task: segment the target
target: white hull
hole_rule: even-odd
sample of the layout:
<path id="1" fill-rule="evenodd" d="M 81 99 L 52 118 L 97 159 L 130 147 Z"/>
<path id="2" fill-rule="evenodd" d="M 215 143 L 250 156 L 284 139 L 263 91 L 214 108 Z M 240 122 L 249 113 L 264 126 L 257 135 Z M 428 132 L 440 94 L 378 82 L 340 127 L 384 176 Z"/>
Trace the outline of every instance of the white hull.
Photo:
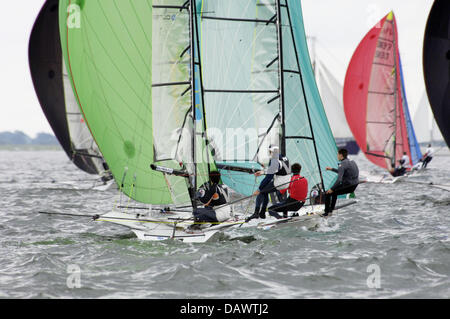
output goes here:
<path id="1" fill-rule="evenodd" d="M 303 227 L 309 230 L 313 230 L 318 227 L 321 219 L 324 212 L 324 205 L 316 205 L 310 206 L 303 207 L 296 213 L 300 216 L 294 217 L 290 217 L 281 219 L 277 219 L 271 216 L 267 213 L 267 219 L 254 219 L 244 224 L 240 227 L 244 228 L 251 227 L 256 227 L 260 229 L 268 230 L 269 229 L 288 226 Z M 290 216 L 292 216 L 293 212 L 290 212 Z"/>
<path id="2" fill-rule="evenodd" d="M 140 240 L 157 241 L 171 239 L 178 240 L 189 243 L 202 243 L 208 241 L 215 235 L 225 230 L 240 227 L 244 228 L 253 227 L 266 230 L 276 227 L 294 226 L 299 227 L 304 227 L 308 229 L 314 229 L 320 224 L 321 215 L 324 211 L 324 205 L 318 205 L 304 207 L 297 212 L 300 216 L 281 219 L 269 216 L 265 219 L 254 219 L 245 224 L 246 216 L 235 216 L 226 221 L 219 223 L 208 223 L 202 224 L 201 229 L 195 230 L 189 228 L 194 223 L 191 211 L 180 211 L 168 213 L 162 213 L 156 210 L 150 211 L 145 210 L 137 213 L 132 213 L 120 211 L 112 211 L 99 217 L 96 221 L 105 221 L 121 225 L 130 228 Z"/>
<path id="3" fill-rule="evenodd" d="M 205 223 L 201 225 L 201 229 L 192 230 L 188 228 L 194 224 L 191 211 L 181 211 L 166 213 L 162 213 L 153 209 L 153 211 L 142 211 L 138 213 L 133 213 L 118 211 L 112 211 L 102 216 L 96 220 L 109 222 L 121 225 L 130 228 L 136 235 L 141 240 L 157 241 L 170 239 L 174 239 L 191 243 L 200 243 L 208 241 L 212 236 L 226 228 L 229 228 L 236 225 L 240 225 L 242 221 L 231 219 L 221 223 Z"/>

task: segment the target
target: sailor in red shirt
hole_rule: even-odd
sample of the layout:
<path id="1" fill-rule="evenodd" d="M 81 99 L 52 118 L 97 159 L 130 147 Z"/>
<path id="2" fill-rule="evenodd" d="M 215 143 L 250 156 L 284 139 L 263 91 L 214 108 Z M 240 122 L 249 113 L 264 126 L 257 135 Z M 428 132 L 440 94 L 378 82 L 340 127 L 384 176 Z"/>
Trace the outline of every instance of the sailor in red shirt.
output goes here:
<path id="1" fill-rule="evenodd" d="M 291 178 L 291 181 L 288 188 L 280 191 L 283 195 L 287 190 L 289 193 L 289 197 L 285 200 L 270 207 L 269 210 L 269 214 L 277 218 L 278 219 L 282 218 L 277 212 L 283 212 L 283 219 L 288 217 L 288 211 L 298 211 L 305 203 L 308 191 L 308 183 L 306 178 L 300 175 L 301 165 L 296 162 L 291 168 L 293 175 Z"/>

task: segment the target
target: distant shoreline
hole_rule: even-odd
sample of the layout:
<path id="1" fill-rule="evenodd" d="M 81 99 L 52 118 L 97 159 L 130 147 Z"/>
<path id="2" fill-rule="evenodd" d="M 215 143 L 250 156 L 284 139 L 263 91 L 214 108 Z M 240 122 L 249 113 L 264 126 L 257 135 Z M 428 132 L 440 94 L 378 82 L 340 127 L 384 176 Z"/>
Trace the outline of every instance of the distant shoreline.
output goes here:
<path id="1" fill-rule="evenodd" d="M 0 146 L 10 149 L 15 146 L 20 147 L 27 146 L 25 147 L 35 146 L 39 146 L 37 149 L 40 149 L 40 146 L 48 147 L 54 146 L 59 148 L 60 144 L 54 135 L 47 133 L 42 132 L 37 134 L 35 138 L 32 138 L 25 133 L 17 130 L 13 132 L 7 131 L 0 132 Z"/>
<path id="2" fill-rule="evenodd" d="M 0 145 L 0 151 L 48 151 L 46 150 L 55 151 L 63 151 L 62 147 L 59 145 L 28 145 L 30 144 L 24 145 L 18 145 L 12 144 L 10 145 Z"/>

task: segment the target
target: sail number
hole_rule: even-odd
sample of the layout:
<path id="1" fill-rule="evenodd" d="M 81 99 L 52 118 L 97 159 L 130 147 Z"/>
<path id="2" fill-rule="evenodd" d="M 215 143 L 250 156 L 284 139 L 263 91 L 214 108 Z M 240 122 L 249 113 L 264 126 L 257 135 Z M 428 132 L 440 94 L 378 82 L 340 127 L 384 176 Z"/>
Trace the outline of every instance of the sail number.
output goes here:
<path id="1" fill-rule="evenodd" d="M 393 45 L 392 43 L 380 40 L 379 40 L 377 44 L 377 49 L 375 55 L 376 58 L 386 60 L 390 59 L 391 56 L 390 53 L 393 47 Z"/>
<path id="2" fill-rule="evenodd" d="M 390 53 L 388 52 L 378 51 L 377 49 L 375 56 L 377 58 L 387 60 L 390 58 Z"/>
<path id="3" fill-rule="evenodd" d="M 393 45 L 392 43 L 383 41 L 378 41 L 377 46 L 377 48 L 379 48 L 383 50 L 390 51 L 392 49 Z"/>

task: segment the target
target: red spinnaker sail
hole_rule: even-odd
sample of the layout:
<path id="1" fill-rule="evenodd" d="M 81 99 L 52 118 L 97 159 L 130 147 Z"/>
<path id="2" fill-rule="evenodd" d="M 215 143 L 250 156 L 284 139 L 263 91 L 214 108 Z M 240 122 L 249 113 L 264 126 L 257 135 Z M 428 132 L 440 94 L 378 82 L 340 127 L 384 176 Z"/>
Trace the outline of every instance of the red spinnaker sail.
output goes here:
<path id="1" fill-rule="evenodd" d="M 357 143 L 370 161 L 379 167 L 390 170 L 396 165 L 405 151 L 411 160 L 404 111 L 402 93 L 402 86 L 396 22 L 394 14 L 392 12 L 387 15 L 373 28 L 369 32 L 360 43 L 352 58 L 347 71 L 344 86 L 344 109 L 348 123 Z"/>

